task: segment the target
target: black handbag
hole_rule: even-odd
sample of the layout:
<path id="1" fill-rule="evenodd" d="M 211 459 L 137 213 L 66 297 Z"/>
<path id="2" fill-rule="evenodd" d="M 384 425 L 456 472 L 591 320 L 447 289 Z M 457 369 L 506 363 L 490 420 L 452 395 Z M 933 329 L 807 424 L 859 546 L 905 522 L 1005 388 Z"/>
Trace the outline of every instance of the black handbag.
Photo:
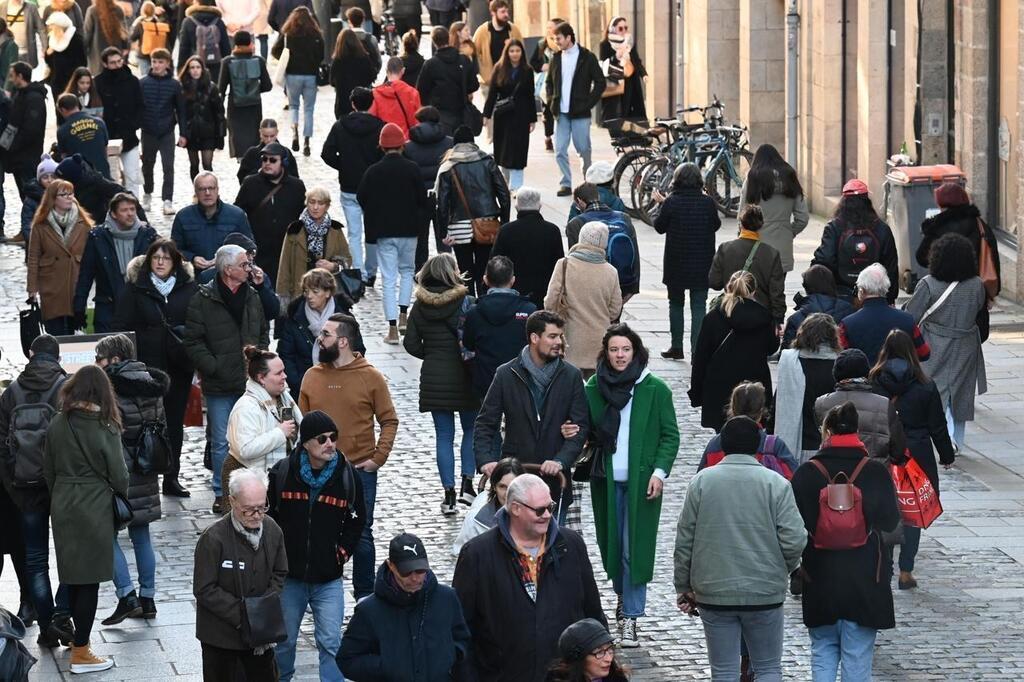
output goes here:
<path id="1" fill-rule="evenodd" d="M 463 124 L 467 126 L 473 133 L 474 137 L 480 135 L 483 129 L 483 117 L 481 112 L 477 109 L 475 105 L 467 101 L 463 116 Z"/>
<path id="2" fill-rule="evenodd" d="M 606 479 L 605 449 L 594 442 L 587 442 L 580 456 L 575 463 L 571 479 L 576 482 L 587 482 L 593 479 Z"/>
<path id="3" fill-rule="evenodd" d="M 330 82 L 330 65 L 326 63 L 321 63 L 318 68 L 316 80 L 317 86 L 327 86 Z"/>
<path id="4" fill-rule="evenodd" d="M 157 419 L 157 421 L 147 421 L 143 423 L 138 437 L 134 445 L 127 450 L 135 472 L 141 475 L 164 474 L 170 469 L 171 458 L 171 448 L 166 432 L 166 423 Z"/>
<path id="5" fill-rule="evenodd" d="M 241 570 L 239 566 L 236 532 L 232 527 L 230 531 L 235 557 L 233 562 L 240 599 L 242 637 L 247 646 L 254 648 L 282 642 L 287 639 L 281 600 L 278 592 L 269 592 L 260 596 L 246 597 L 241 578 Z M 269 563 L 269 557 L 264 553 L 265 560 Z"/>
<path id="6" fill-rule="evenodd" d="M 28 301 L 30 308 L 19 311 L 20 337 L 23 352 L 26 357 L 29 357 L 30 346 L 35 339 L 43 333 L 43 327 L 41 313 L 38 302 L 33 298 Z"/>
<path id="7" fill-rule="evenodd" d="M 66 417 L 66 422 L 87 464 L 100 479 L 106 483 L 112 495 L 112 509 L 114 526 L 116 531 L 122 530 L 130 524 L 134 515 L 134 509 L 126 496 L 114 490 L 108 479 L 100 473 L 93 465 L 79 439 L 76 431 L 71 422 L 70 417 Z"/>
<path id="8" fill-rule="evenodd" d="M 510 96 L 504 98 L 498 99 L 493 106 L 492 116 L 496 118 L 512 112 L 514 109 L 515 104 L 514 97 Z"/>
<path id="9" fill-rule="evenodd" d="M 351 268 L 341 268 L 334 276 L 338 289 L 346 293 L 353 303 L 358 303 L 365 293 L 365 284 L 362 279 L 361 272 L 359 269 Z"/>

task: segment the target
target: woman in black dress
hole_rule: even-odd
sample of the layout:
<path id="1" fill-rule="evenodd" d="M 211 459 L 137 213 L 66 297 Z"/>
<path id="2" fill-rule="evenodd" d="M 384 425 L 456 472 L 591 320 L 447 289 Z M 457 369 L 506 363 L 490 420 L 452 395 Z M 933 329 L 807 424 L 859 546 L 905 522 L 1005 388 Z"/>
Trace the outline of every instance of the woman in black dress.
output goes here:
<path id="1" fill-rule="evenodd" d="M 529 137 L 536 123 L 536 112 L 534 94 L 534 73 L 527 60 L 523 43 L 516 39 L 511 39 L 506 44 L 501 57 L 493 70 L 489 93 L 483 109 L 484 119 L 494 119 L 494 156 L 512 192 L 516 191 L 522 184 L 529 151 Z"/>
<path id="2" fill-rule="evenodd" d="M 194 179 L 199 171 L 200 155 L 204 170 L 211 171 L 214 149 L 223 149 L 226 128 L 224 110 L 222 98 L 216 86 L 211 80 L 210 74 L 199 57 L 193 56 L 187 60 L 179 74 L 185 102 L 187 141 L 185 146 L 188 152 L 190 168 L 190 177 Z"/>
<path id="3" fill-rule="evenodd" d="M 605 34 L 605 39 L 600 43 L 598 59 L 603 63 L 608 62 L 607 74 L 610 82 L 615 81 L 623 82 L 623 91 L 621 95 L 603 98 L 602 122 L 618 118 L 646 120 L 647 116 L 644 99 L 643 85 L 647 74 L 629 29 L 627 19 L 618 15 L 612 19 Z"/>

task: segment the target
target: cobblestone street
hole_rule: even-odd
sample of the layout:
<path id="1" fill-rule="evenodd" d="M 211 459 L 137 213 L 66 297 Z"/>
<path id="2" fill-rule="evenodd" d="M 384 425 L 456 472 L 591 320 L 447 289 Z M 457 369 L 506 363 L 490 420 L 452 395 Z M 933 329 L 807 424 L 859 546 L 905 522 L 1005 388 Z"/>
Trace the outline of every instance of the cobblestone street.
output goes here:
<path id="1" fill-rule="evenodd" d="M 1024 657 L 1018 639 L 1024 632 L 1024 468 L 1020 455 L 1024 442 L 1024 310 L 1001 300 L 992 316 L 992 338 L 985 347 L 990 393 L 979 397 L 977 419 L 968 425 L 967 448 L 953 470 L 942 473 L 942 499 L 946 512 L 923 536 L 916 574 L 920 588 L 895 594 L 898 629 L 880 633 L 875 658 L 875 680 L 1024 680 Z M 202 468 L 203 430 L 188 429 L 182 479 L 192 493 L 190 500 L 164 499 L 162 519 L 150 526 L 157 555 L 157 619 L 128 621 L 108 628 L 98 624 L 116 605 L 111 583 L 101 586 L 100 607 L 93 635 L 93 651 L 114 657 L 115 668 L 87 678 L 96 681 L 173 679 L 191 682 L 201 680 L 200 647 L 194 636 L 195 609 L 192 594 L 192 554 L 198 533 L 214 521 L 208 471 Z M 379 561 L 385 556 L 389 537 L 403 529 L 421 536 L 439 581 L 450 582 L 455 560 L 450 548 L 463 520 L 463 506 L 456 517 L 445 518 L 438 512 L 442 493 L 435 467 L 431 416 L 417 412 L 418 361 L 379 340 L 385 330 L 379 289 L 370 292 L 354 311 L 363 326 L 368 359 L 387 375 L 402 424 L 393 453 L 380 473 L 375 524 Z M 654 581 L 649 587 L 647 616 L 640 621 L 641 648 L 623 654 L 638 680 L 674 681 L 709 677 L 702 627 L 676 610 L 672 579 L 672 552 L 676 520 L 689 482 L 709 435 L 686 398 L 690 363 L 655 359 L 650 367 L 673 387 L 682 437 L 679 455 L 666 487 Z M 624 319 L 641 332 L 653 355 L 668 346 L 668 316 L 665 289 L 661 282 L 663 239 L 648 226 L 637 223 L 643 262 L 642 291 L 627 305 Z M 24 363 L 18 340 L 17 309 L 25 297 L 22 248 L 0 244 L 0 380 L 13 378 Z M 333 121 L 333 90 L 320 88 L 312 157 L 297 156 L 303 182 L 328 187 L 335 202 L 331 214 L 340 219 L 336 174 L 319 159 L 319 149 Z M 545 151 L 539 126 L 532 139 L 526 184 L 543 189 L 545 218 L 563 226 L 570 201 L 554 197 L 558 178 L 553 155 Z M 786 603 L 785 678 L 809 680 L 809 642 L 797 598 Z M 40 650 L 35 646 L 36 626 L 25 642 L 40 659 L 30 679 L 45 682 L 68 679 L 69 649 Z M 799 288 L 799 273 L 807 264 L 821 234 L 822 221 L 814 220 L 796 242 L 797 269 L 788 279 L 787 298 Z M 587 502 L 584 506 L 584 529 L 609 618 L 616 602 L 609 581 L 604 581 Z M 298 680 L 317 680 L 311 621 L 307 621 L 298 657 Z M 223 199 L 231 201 L 237 193 L 236 165 L 224 150 L 214 160 Z M 278 88 L 264 98 L 264 115 L 277 118 L 285 145 L 291 143 L 290 118 Z M 186 206 L 192 196 L 185 151 L 177 150 L 174 207 Z M 19 593 L 12 569 L 0 577 L 0 603 L 16 611 Z M 14 233 L 20 204 L 12 181 L 6 187 L 8 236 Z M 613 159 L 606 132 L 594 129 L 595 159 Z M 161 234 L 169 235 L 171 218 L 152 211 L 152 222 Z M 735 235 L 735 221 L 727 221 L 719 235 L 720 242 Z M 120 540 L 131 558 L 130 544 L 123 533 Z M 346 612 L 352 612 L 351 591 L 347 591 Z"/>

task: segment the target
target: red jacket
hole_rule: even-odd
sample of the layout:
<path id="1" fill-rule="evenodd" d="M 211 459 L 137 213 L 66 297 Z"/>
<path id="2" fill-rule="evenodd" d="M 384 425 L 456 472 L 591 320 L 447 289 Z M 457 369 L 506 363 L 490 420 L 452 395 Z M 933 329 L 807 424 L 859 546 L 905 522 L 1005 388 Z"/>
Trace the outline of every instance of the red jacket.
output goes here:
<path id="1" fill-rule="evenodd" d="M 369 111 L 370 114 L 384 121 L 394 123 L 403 129 L 404 134 L 408 137 L 410 127 L 416 125 L 415 113 L 421 106 L 421 100 L 418 90 L 403 81 L 399 80 L 394 82 L 386 82 L 373 89 L 374 102 Z"/>

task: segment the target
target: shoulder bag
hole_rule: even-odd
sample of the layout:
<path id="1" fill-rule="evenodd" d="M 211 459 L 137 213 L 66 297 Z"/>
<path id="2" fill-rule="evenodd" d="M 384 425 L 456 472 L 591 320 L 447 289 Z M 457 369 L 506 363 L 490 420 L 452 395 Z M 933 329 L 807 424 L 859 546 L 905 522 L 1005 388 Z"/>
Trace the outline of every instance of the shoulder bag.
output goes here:
<path id="1" fill-rule="evenodd" d="M 290 51 L 287 42 L 287 35 L 284 38 L 284 47 L 274 72 L 272 82 L 279 87 L 284 87 L 287 73 L 287 67 L 290 60 Z"/>
<path id="2" fill-rule="evenodd" d="M 985 231 L 980 217 L 977 222 L 980 235 L 979 250 L 979 275 L 984 285 L 987 295 L 990 300 L 995 298 L 999 293 L 1001 288 L 999 276 L 995 266 L 997 256 L 986 238 Z"/>
<path id="3" fill-rule="evenodd" d="M 932 315 L 947 299 L 959 282 L 951 282 L 946 288 L 940 296 L 925 312 L 917 323 L 919 327 L 923 326 L 928 317 Z"/>
<path id="4" fill-rule="evenodd" d="M 76 431 L 71 421 L 70 415 L 66 415 L 66 422 L 73 437 L 87 464 L 93 471 L 108 487 L 112 495 L 112 506 L 114 527 L 117 532 L 127 527 L 133 518 L 134 510 L 127 497 L 113 489 L 108 478 L 100 474 L 98 470 L 94 467 L 79 439 Z"/>
<path id="5" fill-rule="evenodd" d="M 745 261 L 743 266 L 740 271 L 749 272 L 755 256 L 761 241 L 757 239 L 754 244 Z M 708 311 L 712 310 L 720 306 L 721 300 L 724 296 L 724 292 L 714 297 L 708 304 Z"/>
<path id="6" fill-rule="evenodd" d="M 457 165 L 451 168 L 452 180 L 468 217 L 471 222 L 473 233 L 473 241 L 481 245 L 492 245 L 495 241 L 500 225 L 500 220 L 496 217 L 473 218 L 473 217 L 457 172 Z"/>
<path id="7" fill-rule="evenodd" d="M 246 597 L 242 583 L 236 532 L 232 526 L 229 530 L 234 552 L 234 567 L 239 594 L 241 615 L 241 633 L 246 645 L 253 648 L 261 647 L 282 642 L 287 639 L 280 594 L 274 591 L 258 596 Z M 264 559 L 269 565 L 269 556 L 264 551 Z"/>
<path id="8" fill-rule="evenodd" d="M 564 319 L 568 312 L 567 289 L 567 269 L 568 255 L 562 259 L 561 276 L 562 284 L 553 312 Z"/>

